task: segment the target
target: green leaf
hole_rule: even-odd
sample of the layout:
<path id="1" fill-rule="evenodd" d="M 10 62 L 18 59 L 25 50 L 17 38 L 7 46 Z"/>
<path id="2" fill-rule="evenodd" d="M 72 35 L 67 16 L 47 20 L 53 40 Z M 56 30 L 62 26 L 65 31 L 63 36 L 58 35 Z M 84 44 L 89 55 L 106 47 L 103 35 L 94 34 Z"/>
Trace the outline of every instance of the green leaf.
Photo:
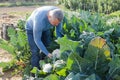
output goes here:
<path id="1" fill-rule="evenodd" d="M 42 67 L 42 66 L 46 64 L 45 60 L 40 60 L 39 62 L 41 69 Z"/>
<path id="2" fill-rule="evenodd" d="M 84 80 L 96 80 L 96 76 L 97 75 L 93 74 L 89 76 Z"/>
<path id="3" fill-rule="evenodd" d="M 110 56 L 110 49 L 106 42 L 106 40 L 100 37 L 97 37 L 93 38 L 89 44 L 86 52 L 85 53 L 84 58 L 89 60 L 93 63 L 94 67 L 93 65 L 94 70 L 98 73 L 98 75 L 102 77 L 103 76 L 105 76 L 102 74 L 106 74 L 106 70 L 107 71 L 109 67 L 108 68 L 108 63 L 109 63 L 111 59 Z"/>
<path id="4" fill-rule="evenodd" d="M 66 24 L 67 23 L 64 23 L 63 28 L 65 32 L 69 32 L 68 31 Z"/>
<path id="5" fill-rule="evenodd" d="M 81 79 L 81 77 L 79 73 L 78 73 L 71 79 L 73 80 L 77 80 Z"/>
<path id="6" fill-rule="evenodd" d="M 71 33 L 71 37 L 75 37 L 75 32 L 76 31 L 72 30 L 69 32 Z"/>
<path id="7" fill-rule="evenodd" d="M 43 80 L 59 80 L 59 77 L 58 76 L 54 74 L 50 74 L 50 75 L 44 78 Z"/>
<path id="8" fill-rule="evenodd" d="M 48 73 L 46 73 L 41 70 L 40 70 L 36 67 L 34 67 L 30 72 L 34 74 L 36 75 L 34 76 L 38 76 L 38 75 L 42 77 L 43 77 Z"/>
<path id="9" fill-rule="evenodd" d="M 11 69 L 17 66 L 14 64 L 16 63 L 15 60 L 13 60 L 9 62 L 0 62 L 0 67 L 2 67 L 2 70 L 3 72 Z"/>
<path id="10" fill-rule="evenodd" d="M 64 79 L 67 80 L 85 80 L 85 79 L 87 75 L 83 75 L 79 73 L 75 74 L 73 72 L 69 73 L 69 75 Z"/>
<path id="11" fill-rule="evenodd" d="M 72 72 L 68 73 L 70 74 L 65 78 L 65 80 L 69 80 L 73 78 L 74 77 L 74 73 Z"/>
<path id="12" fill-rule="evenodd" d="M 98 61 L 98 58 L 101 58 L 99 59 L 103 61 L 107 59 L 109 60 L 110 58 L 111 60 L 110 55 L 110 49 L 108 45 L 106 43 L 105 39 L 103 39 L 99 37 L 96 37 L 92 39 L 88 46 L 88 48 L 86 52 L 85 53 L 84 58 L 88 59 L 93 62 L 95 62 L 97 58 Z"/>
<path id="13" fill-rule="evenodd" d="M 88 27 L 86 22 L 85 21 L 81 19 L 79 29 L 80 32 L 86 31 Z"/>
<path id="14" fill-rule="evenodd" d="M 17 39 L 19 43 L 20 46 L 23 47 L 27 44 L 27 38 L 25 32 L 21 31 L 19 31 L 17 32 L 18 36 L 18 39 Z"/>
<path id="15" fill-rule="evenodd" d="M 83 31 L 81 35 L 78 37 L 83 40 L 85 45 L 88 45 L 91 40 L 95 37 L 95 33 L 91 32 L 87 32 Z"/>
<path id="16" fill-rule="evenodd" d="M 66 76 L 68 74 L 66 73 L 67 69 L 65 68 L 62 69 L 56 72 L 59 76 Z"/>
<path id="17" fill-rule="evenodd" d="M 114 57 L 111 62 L 109 64 L 110 69 L 109 70 L 109 77 L 110 77 L 119 73 L 120 73 L 120 59 L 118 55 L 115 55 L 115 59 Z"/>
<path id="18" fill-rule="evenodd" d="M 120 75 L 116 75 L 112 78 L 115 80 L 120 80 Z"/>
<path id="19" fill-rule="evenodd" d="M 8 44 L 10 43 L 2 39 L 0 39 L 0 48 L 1 48 L 7 51 L 11 54 L 15 55 L 15 53 L 14 50 L 15 52 L 15 47 L 10 44 Z"/>
<path id="20" fill-rule="evenodd" d="M 92 65 L 90 61 L 81 57 L 77 54 L 75 53 L 73 53 L 69 55 L 67 62 L 67 68 L 72 71 L 76 73 L 79 72 L 85 73 L 88 69 L 89 70 Z"/>
<path id="21" fill-rule="evenodd" d="M 9 29 L 8 27 L 8 36 L 10 37 L 10 41 L 13 46 L 16 46 L 18 42 L 17 39 L 17 37 L 15 29 L 10 27 Z"/>
<path id="22" fill-rule="evenodd" d="M 37 67 L 34 67 L 31 71 L 31 73 L 35 73 L 33 74 L 37 73 L 37 69 L 38 71 Z"/>
<path id="23" fill-rule="evenodd" d="M 58 38 L 57 43 L 60 44 L 60 49 L 61 53 L 67 50 L 69 50 L 73 52 L 76 52 L 76 49 L 80 43 L 79 41 L 73 41 L 68 39 L 66 35 L 62 38 Z"/>

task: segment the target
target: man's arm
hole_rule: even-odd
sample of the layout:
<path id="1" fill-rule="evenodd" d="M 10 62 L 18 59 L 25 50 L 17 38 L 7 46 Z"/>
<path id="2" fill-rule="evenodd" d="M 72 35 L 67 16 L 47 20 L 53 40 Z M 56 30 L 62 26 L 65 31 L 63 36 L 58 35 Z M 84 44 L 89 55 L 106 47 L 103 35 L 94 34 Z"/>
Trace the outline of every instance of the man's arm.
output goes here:
<path id="1" fill-rule="evenodd" d="M 36 20 L 35 19 L 33 26 L 33 32 L 34 40 L 39 49 L 43 51 L 42 52 L 46 54 L 47 56 L 49 54 L 48 50 L 46 48 L 41 39 L 42 35 L 42 27 L 43 25 Z"/>
<path id="2" fill-rule="evenodd" d="M 59 37 L 63 37 L 64 34 L 62 32 L 62 21 L 61 24 L 60 22 L 58 26 L 56 26 L 56 31 L 57 39 Z"/>

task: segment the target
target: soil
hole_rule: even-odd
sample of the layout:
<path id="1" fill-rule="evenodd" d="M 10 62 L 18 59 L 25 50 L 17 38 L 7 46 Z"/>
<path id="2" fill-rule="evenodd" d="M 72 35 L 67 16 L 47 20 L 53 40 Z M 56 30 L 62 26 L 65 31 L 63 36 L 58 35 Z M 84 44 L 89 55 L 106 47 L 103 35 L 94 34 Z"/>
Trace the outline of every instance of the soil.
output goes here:
<path id="1" fill-rule="evenodd" d="M 1 24 L 6 23 L 14 23 L 12 24 L 16 23 L 19 19 L 25 19 L 26 18 L 26 14 L 30 13 L 36 8 L 38 8 L 34 6 L 30 6 L 24 7 L 26 6 L 22 6 L 20 7 L 0 7 L 0 24 L 0 28 L 2 25 Z"/>
<path id="2" fill-rule="evenodd" d="M 26 13 L 29 13 L 33 11 L 36 7 L 37 6 L 28 6 L 26 7 L 22 6 L 20 7 L 0 7 L 0 28 L 1 28 L 3 23 L 16 24 L 19 19 L 25 19 Z M 0 68 L 0 80 L 22 80 L 22 78 L 21 74 L 14 75 L 12 74 L 12 70 L 6 72 L 2 72 L 2 68 Z M 6 51 L 2 49 L 0 49 L 0 63 L 3 62 L 8 62 L 12 60 L 12 55 L 10 54 Z M 1 34 L 1 30 L 0 32 Z"/>
<path id="3" fill-rule="evenodd" d="M 15 75 L 12 74 L 13 71 L 11 70 L 4 72 L 2 72 L 2 68 L 0 68 L 0 80 L 22 80 L 22 78 L 21 74 Z M 11 54 L 6 51 L 2 49 L 0 49 L 0 62 L 7 62 L 11 61 L 13 57 L 12 56 Z"/>

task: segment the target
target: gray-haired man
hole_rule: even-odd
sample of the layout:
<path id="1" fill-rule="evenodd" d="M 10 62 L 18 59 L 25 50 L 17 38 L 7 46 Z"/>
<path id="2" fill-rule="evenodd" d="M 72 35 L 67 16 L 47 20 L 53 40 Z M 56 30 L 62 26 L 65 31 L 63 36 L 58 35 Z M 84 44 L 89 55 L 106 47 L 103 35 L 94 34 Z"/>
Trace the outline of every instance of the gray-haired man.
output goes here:
<path id="1" fill-rule="evenodd" d="M 40 57 L 39 52 L 40 50 L 46 55 L 50 58 L 52 57 L 51 53 L 46 49 L 47 45 L 48 47 L 51 41 L 50 30 L 50 29 L 52 26 L 56 26 L 56 31 L 57 37 L 62 37 L 61 31 L 62 29 L 62 24 L 61 22 L 63 18 L 63 13 L 58 7 L 52 6 L 45 6 L 38 8 L 34 10 L 30 17 L 28 19 L 26 25 L 26 30 L 28 38 L 28 40 L 32 54 L 31 59 L 31 63 L 32 67 L 38 67 L 39 69 L 39 63 Z"/>

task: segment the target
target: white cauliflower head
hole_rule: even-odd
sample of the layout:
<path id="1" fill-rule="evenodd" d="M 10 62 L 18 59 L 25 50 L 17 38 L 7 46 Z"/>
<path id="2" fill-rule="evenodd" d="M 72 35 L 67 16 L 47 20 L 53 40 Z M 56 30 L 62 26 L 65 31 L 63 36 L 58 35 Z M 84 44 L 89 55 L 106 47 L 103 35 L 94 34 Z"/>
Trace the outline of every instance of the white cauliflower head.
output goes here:
<path id="1" fill-rule="evenodd" d="M 48 64 L 43 65 L 43 72 L 49 73 L 50 71 L 51 73 L 52 67 L 52 66 L 49 62 Z"/>
<path id="2" fill-rule="evenodd" d="M 52 52 L 53 58 L 60 58 L 60 51 L 61 50 L 57 49 Z"/>
<path id="3" fill-rule="evenodd" d="M 57 60 L 54 64 L 54 68 L 59 68 L 57 67 L 61 68 L 65 66 L 65 62 L 62 60 Z"/>

